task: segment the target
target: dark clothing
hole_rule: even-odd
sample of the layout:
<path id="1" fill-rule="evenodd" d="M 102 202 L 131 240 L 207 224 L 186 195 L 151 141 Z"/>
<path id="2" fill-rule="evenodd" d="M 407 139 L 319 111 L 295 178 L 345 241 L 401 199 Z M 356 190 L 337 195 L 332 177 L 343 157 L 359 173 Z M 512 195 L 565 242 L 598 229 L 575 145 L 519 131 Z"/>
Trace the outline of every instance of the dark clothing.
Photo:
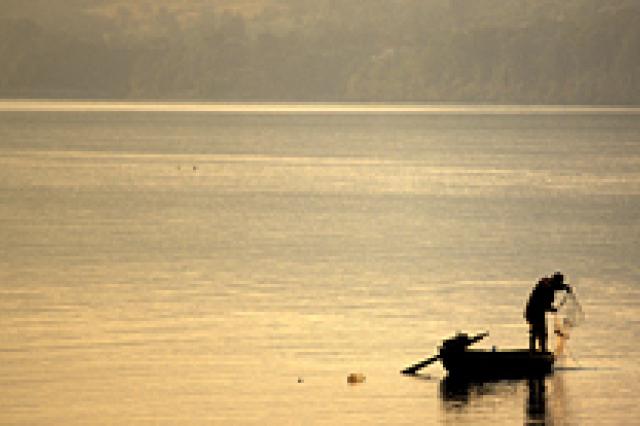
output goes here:
<path id="1" fill-rule="evenodd" d="M 540 347 L 544 353 L 547 349 L 546 344 L 547 330 L 545 314 L 550 311 L 556 311 L 553 306 L 555 291 L 565 290 L 570 292 L 570 287 L 562 282 L 551 278 L 542 278 L 533 289 L 528 300 L 525 311 L 525 318 L 530 325 L 530 350 L 534 352 L 536 340 L 540 341 Z"/>
<path id="2" fill-rule="evenodd" d="M 547 351 L 547 329 L 546 320 L 544 316 L 540 319 L 537 319 L 533 322 L 530 321 L 530 327 L 529 348 L 532 353 L 536 350 L 536 341 L 540 342 L 539 343 L 540 349 L 543 353 Z"/>

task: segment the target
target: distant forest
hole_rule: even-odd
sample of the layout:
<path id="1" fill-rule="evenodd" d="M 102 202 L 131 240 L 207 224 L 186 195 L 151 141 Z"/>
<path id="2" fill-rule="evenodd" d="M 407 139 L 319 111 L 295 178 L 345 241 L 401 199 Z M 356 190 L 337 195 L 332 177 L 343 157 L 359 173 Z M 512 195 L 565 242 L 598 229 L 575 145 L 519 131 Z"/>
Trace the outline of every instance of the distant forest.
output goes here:
<path id="1" fill-rule="evenodd" d="M 640 104 L 640 0 L 221 0 L 0 0 L 0 98 L 81 98 L 229 101 L 337 101 L 504 103 L 547 104 Z"/>

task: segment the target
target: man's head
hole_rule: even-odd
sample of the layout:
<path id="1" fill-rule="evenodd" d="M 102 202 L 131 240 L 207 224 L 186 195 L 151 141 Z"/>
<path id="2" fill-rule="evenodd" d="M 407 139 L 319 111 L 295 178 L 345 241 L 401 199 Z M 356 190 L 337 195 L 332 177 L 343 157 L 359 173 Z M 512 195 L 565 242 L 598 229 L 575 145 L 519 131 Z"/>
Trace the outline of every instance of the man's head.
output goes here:
<path id="1" fill-rule="evenodd" d="M 564 281 L 564 275 L 560 272 L 555 272 L 552 277 L 553 282 L 557 284 L 562 284 Z"/>

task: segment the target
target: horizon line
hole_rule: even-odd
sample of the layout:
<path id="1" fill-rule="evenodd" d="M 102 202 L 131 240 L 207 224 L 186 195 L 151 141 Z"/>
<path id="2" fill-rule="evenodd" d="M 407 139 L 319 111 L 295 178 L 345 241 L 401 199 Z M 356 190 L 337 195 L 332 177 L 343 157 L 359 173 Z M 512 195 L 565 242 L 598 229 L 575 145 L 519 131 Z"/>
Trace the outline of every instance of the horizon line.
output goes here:
<path id="1" fill-rule="evenodd" d="M 0 112 L 201 112 L 224 113 L 283 113 L 287 114 L 328 113 L 393 114 L 530 114 L 640 114 L 640 105 L 525 104 L 426 103 L 408 102 L 320 102 L 224 101 L 162 101 L 144 100 L 140 101 L 118 100 L 79 100 L 37 99 L 0 99 Z"/>

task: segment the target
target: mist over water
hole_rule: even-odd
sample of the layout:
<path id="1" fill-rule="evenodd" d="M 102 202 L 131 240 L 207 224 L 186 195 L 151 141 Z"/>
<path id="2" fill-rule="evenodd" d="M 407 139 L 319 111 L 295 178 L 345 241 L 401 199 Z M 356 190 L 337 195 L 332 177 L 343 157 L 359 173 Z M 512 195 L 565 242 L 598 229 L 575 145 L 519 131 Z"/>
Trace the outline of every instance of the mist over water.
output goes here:
<path id="1" fill-rule="evenodd" d="M 79 111 L 61 103 L 61 110 L 0 111 L 0 331 L 4 337 L 0 352 L 0 423 L 15 424 L 259 424 L 345 424 L 488 423 L 629 424 L 637 419 L 639 299 L 640 121 L 636 111 L 485 111 L 459 106 L 457 111 L 354 111 L 285 111 L 210 111 Z M 575 288 L 587 319 L 572 331 L 567 347 L 578 361 L 541 382 L 514 381 L 461 386 L 443 381 L 445 372 L 436 364 L 415 379 L 399 375 L 399 370 L 433 354 L 441 340 L 459 331 L 491 333 L 478 347 L 526 347 L 528 335 L 522 312 L 530 289 L 538 278 L 561 269 Z M 362 371 L 367 383 L 349 387 L 346 376 Z"/>

